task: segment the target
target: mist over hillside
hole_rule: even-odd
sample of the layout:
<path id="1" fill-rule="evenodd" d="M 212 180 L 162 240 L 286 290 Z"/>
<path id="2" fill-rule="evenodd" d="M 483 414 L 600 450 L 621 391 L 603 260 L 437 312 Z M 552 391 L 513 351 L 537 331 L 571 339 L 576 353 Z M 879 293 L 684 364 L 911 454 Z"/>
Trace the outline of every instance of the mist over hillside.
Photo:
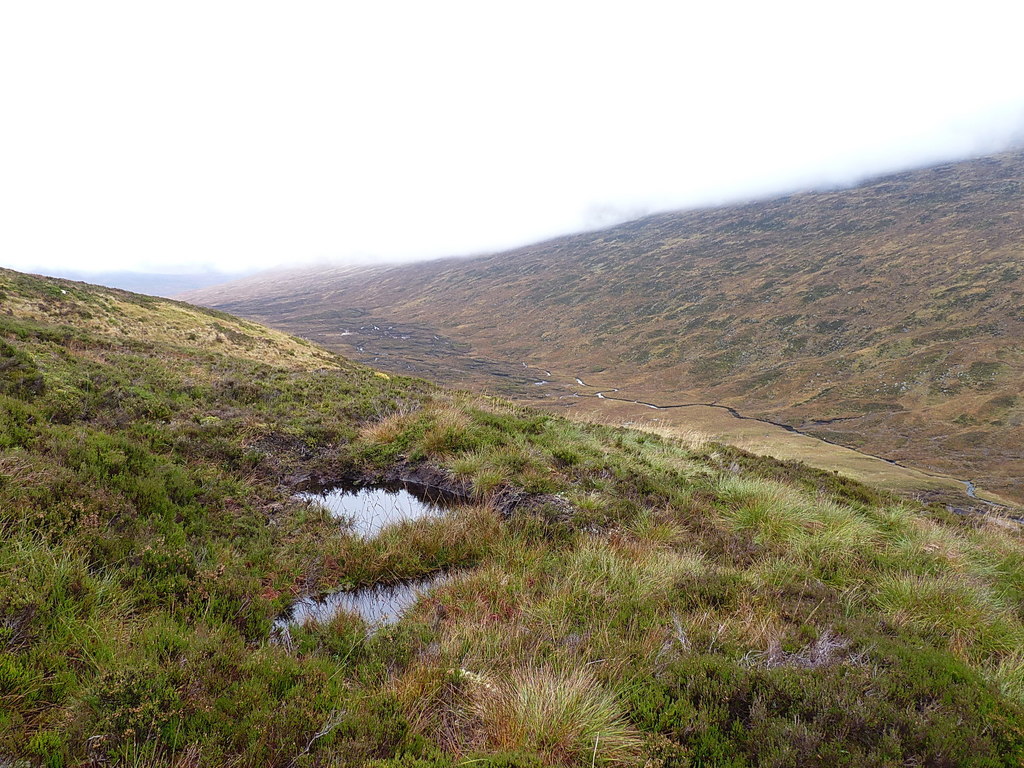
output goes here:
<path id="1" fill-rule="evenodd" d="M 659 403 L 716 402 L 802 428 L 845 445 L 932 470 L 956 473 L 1022 499 L 1024 404 L 1018 386 L 1024 371 L 1024 207 L 1024 153 L 1018 151 L 887 176 L 850 189 L 809 192 L 748 204 L 651 216 L 596 232 L 573 235 L 489 256 L 386 267 L 302 270 L 249 279 L 189 294 L 189 299 L 269 323 L 378 364 L 417 372 L 445 382 L 508 389 L 508 367 L 526 363 L 569 382 L 586 372 L 635 399 Z M 525 379 L 517 385 L 520 397 L 572 395 L 572 388 L 540 390 Z"/>

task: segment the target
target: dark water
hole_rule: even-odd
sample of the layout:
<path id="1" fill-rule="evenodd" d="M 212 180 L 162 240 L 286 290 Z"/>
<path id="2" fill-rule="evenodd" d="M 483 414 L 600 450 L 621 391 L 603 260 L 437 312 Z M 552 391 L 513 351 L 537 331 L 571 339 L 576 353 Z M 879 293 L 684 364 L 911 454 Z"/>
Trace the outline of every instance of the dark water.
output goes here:
<path id="1" fill-rule="evenodd" d="M 386 487 L 336 488 L 314 493 L 309 492 L 299 493 L 298 497 L 322 506 L 328 510 L 332 516 L 351 526 L 354 533 L 365 538 L 373 538 L 386 526 L 403 521 L 443 516 L 446 508 L 451 506 L 450 500 L 438 493 L 431 493 L 427 488 L 407 484 Z"/>

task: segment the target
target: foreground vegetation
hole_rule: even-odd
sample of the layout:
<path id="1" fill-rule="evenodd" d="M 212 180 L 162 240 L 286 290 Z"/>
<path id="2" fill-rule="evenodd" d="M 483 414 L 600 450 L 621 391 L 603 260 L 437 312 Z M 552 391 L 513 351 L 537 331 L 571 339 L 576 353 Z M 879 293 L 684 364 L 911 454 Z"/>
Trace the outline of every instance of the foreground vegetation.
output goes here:
<path id="1" fill-rule="evenodd" d="M 259 326 L 176 303 L 1 271 L 0 276 L 0 762 L 14 765 L 371 766 L 382 768 L 557 766 L 1020 765 L 1024 757 L 1024 548 L 1016 522 L 910 503 L 828 473 L 756 457 L 728 447 L 552 418 L 502 401 L 381 374 Z M 405 522 L 365 541 L 291 495 L 304 480 L 416 477 L 467 499 L 448 517 Z M 294 629 L 286 643 L 271 640 L 270 623 L 298 595 L 440 573 L 452 574 L 396 625 L 373 629 L 352 614 Z"/>

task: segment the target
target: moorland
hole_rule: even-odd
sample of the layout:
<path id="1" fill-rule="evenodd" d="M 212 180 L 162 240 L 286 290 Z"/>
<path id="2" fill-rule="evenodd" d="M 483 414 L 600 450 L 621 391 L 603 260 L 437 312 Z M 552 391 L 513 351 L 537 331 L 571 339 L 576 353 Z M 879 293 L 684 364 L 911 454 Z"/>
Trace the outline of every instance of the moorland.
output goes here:
<path id="1" fill-rule="evenodd" d="M 190 300 L 264 322 L 388 370 L 414 373 L 445 384 L 495 393 L 592 418 L 607 413 L 606 405 L 592 399 L 596 391 L 618 389 L 618 398 L 668 405 L 720 404 L 856 450 L 948 478 L 973 481 L 981 490 L 1024 502 L 1024 403 L 1019 390 L 1024 371 L 1024 264 L 1020 253 L 1024 235 L 1024 153 L 1017 151 L 885 176 L 852 188 L 815 191 L 718 208 L 671 212 L 486 256 L 364 268 L 318 266 L 264 275 L 187 294 Z M 868 479 L 887 479 L 884 467 L 861 472 L 856 455 L 798 441 L 770 427 L 753 435 L 709 409 L 663 410 L 616 405 L 617 417 L 683 432 L 696 429 L 774 456 L 799 459 Z M 577 376 L 593 388 L 576 386 Z"/>
<path id="2" fill-rule="evenodd" d="M 796 462 L 775 460 L 689 434 L 686 438 L 573 420 L 496 397 L 375 370 L 304 340 L 221 312 L 105 288 L 0 270 L 0 763 L 13 766 L 372 766 L 379 768 L 590 766 L 1016 766 L 1024 762 L 1024 548 L 1016 514 L 981 504 L 924 503 Z M 397 523 L 366 539 L 295 493 L 312 484 L 376 484 L 415 480 L 461 499 L 442 517 Z M 285 641 L 272 625 L 299 598 L 441 574 L 447 576 L 395 623 L 373 627 L 351 612 L 293 627 Z"/>

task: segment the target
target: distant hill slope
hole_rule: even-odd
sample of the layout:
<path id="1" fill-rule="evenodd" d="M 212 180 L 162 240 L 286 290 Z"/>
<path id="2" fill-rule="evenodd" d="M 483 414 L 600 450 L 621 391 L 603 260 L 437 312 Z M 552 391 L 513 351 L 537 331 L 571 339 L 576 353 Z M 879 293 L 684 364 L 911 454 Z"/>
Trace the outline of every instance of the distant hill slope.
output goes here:
<path id="1" fill-rule="evenodd" d="M 368 344 L 366 320 L 400 324 L 405 340 L 391 339 L 389 354 L 418 359 L 420 371 L 444 380 L 465 343 L 480 357 L 527 362 L 565 376 L 600 372 L 600 381 L 655 402 L 714 401 L 809 429 L 838 442 L 935 470 L 959 473 L 1022 499 L 1019 477 L 1024 476 L 1024 399 L 1020 395 L 1024 359 L 1024 153 L 1014 152 L 885 177 L 852 189 L 798 194 L 764 202 L 653 216 L 602 231 L 569 236 L 495 255 L 380 268 L 301 271 L 251 279 L 189 294 L 189 300 L 258 319 L 349 352 Z"/>

